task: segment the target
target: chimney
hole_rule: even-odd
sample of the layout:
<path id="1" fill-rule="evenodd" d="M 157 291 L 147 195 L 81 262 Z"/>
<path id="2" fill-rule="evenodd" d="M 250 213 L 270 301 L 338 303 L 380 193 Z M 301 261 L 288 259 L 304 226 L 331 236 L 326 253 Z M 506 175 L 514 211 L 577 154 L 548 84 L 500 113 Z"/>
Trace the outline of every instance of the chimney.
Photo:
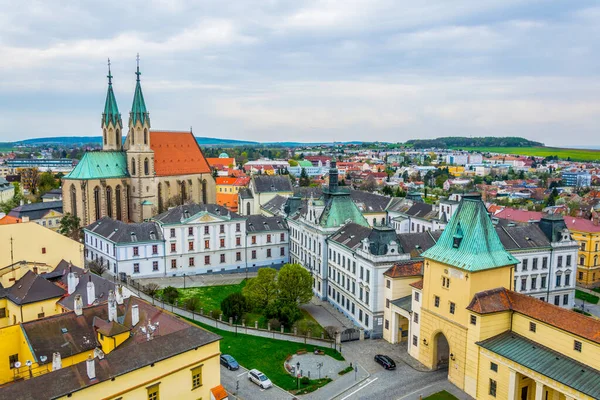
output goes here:
<path id="1" fill-rule="evenodd" d="M 88 276 L 89 280 L 87 284 L 87 298 L 88 306 L 93 304 L 94 303 L 96 299 L 95 292 L 95 286 L 92 280 L 91 272 Z"/>
<path id="2" fill-rule="evenodd" d="M 123 290 L 122 285 L 118 284 L 116 288 L 115 295 L 116 303 L 120 305 L 123 304 Z"/>
<path id="3" fill-rule="evenodd" d="M 131 323 L 132 327 L 137 325 L 139 322 L 139 308 L 137 304 L 135 305 L 133 305 L 131 309 Z"/>
<path id="4" fill-rule="evenodd" d="M 21 222 L 24 223 L 25 223 L 30 221 L 30 217 L 28 216 L 22 216 L 21 218 Z"/>
<path id="5" fill-rule="evenodd" d="M 54 371 L 58 370 L 62 368 L 62 363 L 61 356 L 59 352 L 55 352 L 54 354 L 53 352 L 52 365 L 52 371 Z"/>
<path id="6" fill-rule="evenodd" d="M 96 378 L 95 369 L 95 362 L 91 355 L 90 355 L 86 361 L 86 368 L 88 377 L 90 380 L 94 380 Z"/>
<path id="7" fill-rule="evenodd" d="M 79 279 L 76 274 L 72 270 L 72 266 L 69 267 L 69 272 L 67 280 L 68 288 L 68 294 L 71 295 L 75 291 L 77 286 L 79 282 Z"/>
<path id="8" fill-rule="evenodd" d="M 83 305 L 82 296 L 79 294 L 78 293 L 75 297 L 74 302 L 74 311 L 77 316 L 81 316 L 83 311 Z"/>
<path id="9" fill-rule="evenodd" d="M 113 290 L 110 290 L 108 296 L 108 318 L 109 322 L 116 321 L 117 319 L 117 305 L 115 297 L 115 294 Z"/>

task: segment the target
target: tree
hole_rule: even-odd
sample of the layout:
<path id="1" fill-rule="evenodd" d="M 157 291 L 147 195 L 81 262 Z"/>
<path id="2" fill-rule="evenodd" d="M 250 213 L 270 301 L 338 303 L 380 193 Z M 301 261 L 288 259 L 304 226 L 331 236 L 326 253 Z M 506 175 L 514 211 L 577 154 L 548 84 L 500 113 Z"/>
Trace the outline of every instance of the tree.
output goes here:
<path id="1" fill-rule="evenodd" d="M 154 283 L 149 283 L 143 287 L 142 291 L 149 296 L 154 297 L 155 295 L 158 291 L 160 287 L 158 284 Z"/>
<path id="2" fill-rule="evenodd" d="M 546 201 L 546 202 L 545 206 L 548 207 L 555 206 L 556 204 L 556 199 L 559 195 L 557 190 L 556 187 L 552 189 L 552 190 Z"/>
<path id="3" fill-rule="evenodd" d="M 46 171 L 39 175 L 38 185 L 38 195 L 42 195 L 51 190 L 59 187 L 60 183 L 50 171 Z"/>
<path id="4" fill-rule="evenodd" d="M 74 240 L 79 240 L 81 232 L 80 229 L 80 221 L 79 217 L 74 216 L 68 213 L 61 218 L 60 222 L 60 226 L 58 232 L 63 235 L 69 237 Z"/>
<path id="5" fill-rule="evenodd" d="M 257 277 L 250 279 L 244 288 L 243 293 L 249 301 L 252 306 L 261 309 L 265 307 L 276 299 L 277 295 L 277 284 L 276 280 L 277 272 L 274 268 L 260 268 L 258 271 Z"/>
<path id="6" fill-rule="evenodd" d="M 229 295 L 221 302 L 220 307 L 223 313 L 227 318 L 232 317 L 241 317 L 242 315 L 250 310 L 249 302 L 246 298 L 242 293 L 237 292 Z"/>
<path id="7" fill-rule="evenodd" d="M 284 304 L 292 303 L 299 305 L 308 303 L 312 297 L 312 278 L 309 272 L 299 264 L 285 264 L 281 269 L 278 275 L 277 281 L 278 295 L 278 299 Z"/>
<path id="8" fill-rule="evenodd" d="M 372 192 L 377 189 L 377 183 L 375 179 L 372 175 L 370 175 L 361 183 L 360 188 L 361 190 L 366 191 Z"/>
<path id="9" fill-rule="evenodd" d="M 163 289 L 162 296 L 162 298 L 169 303 L 172 304 L 178 299 L 180 295 L 179 291 L 175 287 L 169 286 L 168 286 Z"/>
<path id="10" fill-rule="evenodd" d="M 299 180 L 299 186 L 304 187 L 308 187 L 310 184 L 310 179 L 305 169 L 306 168 L 302 168 Z"/>
<path id="11" fill-rule="evenodd" d="M 393 196 L 393 189 L 388 185 L 384 185 L 384 186 L 381 191 L 382 191 L 382 193 L 389 196 Z"/>
<path id="12" fill-rule="evenodd" d="M 97 275 L 102 276 L 103 273 L 108 269 L 106 265 L 97 261 L 90 261 L 88 264 L 88 268 L 89 268 L 91 272 L 95 273 Z"/>

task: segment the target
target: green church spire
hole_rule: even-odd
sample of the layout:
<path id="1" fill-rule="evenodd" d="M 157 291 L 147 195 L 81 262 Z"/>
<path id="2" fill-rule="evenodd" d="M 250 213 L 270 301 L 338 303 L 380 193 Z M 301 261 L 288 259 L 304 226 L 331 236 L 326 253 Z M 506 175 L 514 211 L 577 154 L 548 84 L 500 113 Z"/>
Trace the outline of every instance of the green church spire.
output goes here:
<path id="1" fill-rule="evenodd" d="M 112 85 L 112 77 L 110 66 L 110 59 L 108 59 L 108 87 L 104 110 L 103 115 L 103 125 L 107 127 L 111 121 L 116 128 L 117 124 L 122 127 L 121 113 L 120 115 L 117 104 Z"/>
<path id="2" fill-rule="evenodd" d="M 136 81 L 136 85 L 130 118 L 131 125 L 135 125 L 138 119 L 143 125 L 149 117 L 146 107 L 141 87 L 140 78 L 139 62 L 140 58 L 138 53 L 136 60 L 137 60 Z"/>

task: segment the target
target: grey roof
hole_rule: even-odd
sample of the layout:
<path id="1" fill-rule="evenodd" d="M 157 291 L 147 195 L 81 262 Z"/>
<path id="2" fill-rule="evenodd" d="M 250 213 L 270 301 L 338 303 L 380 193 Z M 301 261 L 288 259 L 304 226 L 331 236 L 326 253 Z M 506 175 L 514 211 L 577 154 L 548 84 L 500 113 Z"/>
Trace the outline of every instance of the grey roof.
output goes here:
<path id="1" fill-rule="evenodd" d="M 497 224 L 495 229 L 505 249 L 510 251 L 535 248 L 550 248 L 551 244 L 544 233 L 537 224 Z"/>
<path id="2" fill-rule="evenodd" d="M 376 255 L 383 255 L 387 254 L 389 245 L 392 241 L 397 242 L 397 236 L 395 231 L 393 228 L 386 226 L 376 226 L 371 229 L 369 236 L 369 250 L 371 254 Z"/>
<path id="3" fill-rule="evenodd" d="M 428 220 L 436 219 L 438 214 L 433 207 L 433 205 L 419 202 L 416 202 L 404 213 L 413 218 L 418 218 Z"/>
<path id="4" fill-rule="evenodd" d="M 173 208 L 154 217 L 153 220 L 161 223 L 162 224 L 178 224 L 190 219 L 194 218 L 194 216 L 204 213 L 210 214 L 217 217 L 235 219 L 244 219 L 236 213 L 231 211 L 224 207 L 216 204 L 197 204 L 180 205 Z"/>
<path id="5" fill-rule="evenodd" d="M 12 209 L 8 215 L 14 217 L 21 218 L 25 216 L 32 220 L 37 220 L 43 218 L 49 211 L 53 210 L 62 213 L 63 211 L 63 204 L 62 200 L 59 201 L 45 202 L 26 204 L 21 205 Z"/>
<path id="6" fill-rule="evenodd" d="M 53 284 L 42 277 L 31 271 L 27 271 L 27 273 L 17 281 L 9 288 L 5 289 L 4 294 L 9 300 L 15 304 L 20 305 L 37 302 L 54 298 L 60 297 L 66 294 L 65 290 Z"/>
<path id="7" fill-rule="evenodd" d="M 405 212 L 414 204 L 412 201 L 405 198 L 399 197 L 395 197 L 391 198 L 386 208 L 387 211 L 398 212 Z"/>
<path id="8" fill-rule="evenodd" d="M 323 191 L 322 187 L 295 187 L 294 186 L 293 191 L 294 196 L 306 199 L 310 198 L 312 194 L 313 199 L 314 198 L 318 198 L 322 196 L 323 192 Z"/>
<path id="9" fill-rule="evenodd" d="M 593 398 L 600 398 L 600 371 L 592 368 L 562 354 L 528 339 L 513 332 L 508 331 L 478 343 L 481 347 L 510 360 L 549 378 L 572 388 Z"/>
<path id="10" fill-rule="evenodd" d="M 425 251 L 434 245 L 441 235 L 442 231 L 438 230 L 439 231 L 430 231 L 415 233 L 405 233 L 397 235 L 397 240 L 404 253 L 409 253 L 412 258 L 418 258 Z"/>
<path id="11" fill-rule="evenodd" d="M 74 299 L 77 294 L 81 294 L 84 306 L 90 304 L 87 295 L 87 284 L 90 279 L 94 283 L 95 295 L 95 301 L 91 304 L 98 304 L 108 302 L 108 290 L 115 290 L 115 283 L 109 280 L 75 266 L 72 266 L 66 261 L 62 259 L 53 272 L 44 275 L 45 278 L 53 282 L 55 282 L 66 288 L 68 285 L 68 279 L 69 267 L 79 277 L 79 282 L 75 290 L 72 294 L 61 299 L 58 304 L 69 310 L 74 310 Z"/>
<path id="12" fill-rule="evenodd" d="M 392 304 L 409 312 L 410 314 L 412 311 L 412 295 L 410 295 L 397 299 L 391 301 Z"/>
<path id="13" fill-rule="evenodd" d="M 282 214 L 284 205 L 287 201 L 287 197 L 279 195 L 275 195 L 271 200 L 261 206 L 261 209 L 272 214 Z"/>
<path id="14" fill-rule="evenodd" d="M 248 216 L 246 222 L 247 232 L 276 231 L 287 230 L 288 228 L 284 218 L 277 216 L 272 217 L 268 217 L 261 215 L 252 215 Z"/>
<path id="15" fill-rule="evenodd" d="M 381 213 L 385 211 L 390 202 L 391 198 L 380 194 L 357 190 L 341 186 L 340 190 L 347 189 L 351 199 L 359 208 L 362 213 Z M 294 187 L 294 196 L 304 199 L 310 198 L 311 196 L 316 199 L 321 197 L 323 194 L 323 189 L 320 187 Z"/>
<path id="16" fill-rule="evenodd" d="M 252 199 L 253 197 L 253 195 L 251 191 L 247 188 L 241 188 L 238 193 L 239 197 L 243 199 Z"/>
<path id="17" fill-rule="evenodd" d="M 563 216 L 559 214 L 544 214 L 538 224 L 540 228 L 544 233 L 550 242 L 557 242 L 561 241 L 562 236 L 562 232 L 566 229 L 568 229 L 564 220 Z"/>
<path id="18" fill-rule="evenodd" d="M 253 185 L 255 194 L 256 193 L 283 192 L 293 192 L 292 185 L 290 179 L 287 175 L 276 175 L 272 176 L 268 175 L 257 175 L 252 177 Z"/>
<path id="19" fill-rule="evenodd" d="M 62 197 L 62 189 L 58 188 L 60 189 L 53 189 L 47 192 L 43 195 L 41 196 L 43 199 L 50 198 Z"/>
<path id="20" fill-rule="evenodd" d="M 3 191 L 10 190 L 14 188 L 12 184 L 7 181 L 4 177 L 0 177 L 0 191 Z"/>
<path id="21" fill-rule="evenodd" d="M 132 223 L 127 223 L 107 217 L 104 217 L 85 227 L 85 230 L 92 232 L 105 238 L 115 243 L 125 243 L 148 242 L 154 241 L 158 242 L 163 240 L 162 229 L 154 222 Z"/>
<path id="22" fill-rule="evenodd" d="M 351 249 L 357 249 L 361 244 L 362 240 L 369 237 L 371 230 L 369 227 L 363 226 L 352 222 L 343 226 L 337 231 L 329 237 L 328 241 L 333 241 L 340 244 L 345 246 Z"/>

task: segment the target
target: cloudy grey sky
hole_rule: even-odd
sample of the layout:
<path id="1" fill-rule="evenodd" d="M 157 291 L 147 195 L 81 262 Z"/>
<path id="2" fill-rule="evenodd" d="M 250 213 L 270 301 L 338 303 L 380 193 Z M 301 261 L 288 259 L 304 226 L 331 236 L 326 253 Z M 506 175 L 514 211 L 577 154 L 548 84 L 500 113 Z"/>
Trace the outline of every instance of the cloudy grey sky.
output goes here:
<path id="1" fill-rule="evenodd" d="M 111 57 L 118 104 L 125 122 L 131 105 L 135 80 L 135 54 L 140 52 L 143 89 L 154 129 L 186 130 L 193 126 L 195 135 L 267 141 L 294 140 L 300 141 L 367 140 L 401 141 L 442 136 L 519 135 L 551 145 L 600 145 L 600 3 L 596 1 L 443 0 L 233 1 L 130 0 L 124 1 L 0 1 L 0 141 L 59 135 L 99 135 L 106 88 L 106 58 Z"/>

